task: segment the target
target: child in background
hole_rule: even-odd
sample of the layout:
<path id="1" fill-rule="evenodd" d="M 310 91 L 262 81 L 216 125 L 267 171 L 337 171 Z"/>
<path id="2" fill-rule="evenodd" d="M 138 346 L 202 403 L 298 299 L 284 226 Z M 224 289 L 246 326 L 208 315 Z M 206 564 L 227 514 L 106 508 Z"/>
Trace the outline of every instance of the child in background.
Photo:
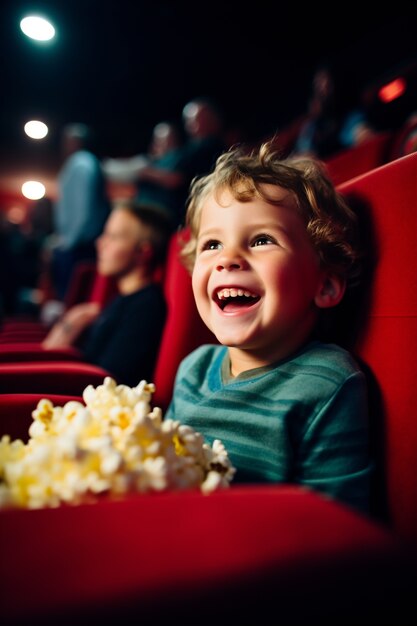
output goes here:
<path id="1" fill-rule="evenodd" d="M 46 350 L 71 345 L 84 333 L 77 345 L 85 361 L 104 367 L 116 379 L 117 383 L 135 386 L 143 379 L 151 380 L 160 341 L 166 318 L 166 304 L 161 285 L 155 281 L 155 273 L 164 263 L 172 228 L 171 221 L 160 209 L 131 200 L 117 201 L 105 225 L 103 233 L 97 240 L 97 269 L 100 274 L 114 279 L 119 293 L 101 312 L 96 304 L 88 303 L 77 305 L 64 314 L 61 320 L 56 323 L 42 344 Z"/>
<path id="2" fill-rule="evenodd" d="M 365 512 L 369 506 L 368 404 L 365 377 L 352 356 L 342 347 L 320 341 L 316 333 L 321 312 L 339 304 L 347 288 L 358 279 L 360 255 L 355 215 L 336 191 L 320 164 L 309 158 L 280 160 L 269 143 L 262 146 L 258 154 L 246 155 L 232 149 L 219 158 L 213 173 L 193 181 L 187 212 L 191 238 L 182 251 L 192 270 L 192 284 L 197 307 L 203 320 L 222 345 L 202 345 L 182 361 L 177 374 L 172 401 L 166 416 L 192 426 L 209 441 L 220 437 L 237 469 L 235 480 L 242 482 L 275 482 L 296 483 L 319 491 Z"/>

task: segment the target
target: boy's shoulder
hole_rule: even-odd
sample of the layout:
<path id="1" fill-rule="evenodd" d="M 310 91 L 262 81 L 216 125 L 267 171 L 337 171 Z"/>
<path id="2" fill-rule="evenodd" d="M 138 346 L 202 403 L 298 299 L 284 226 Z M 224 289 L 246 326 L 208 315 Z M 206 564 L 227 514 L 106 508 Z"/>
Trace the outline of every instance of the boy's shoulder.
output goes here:
<path id="1" fill-rule="evenodd" d="M 340 382 L 351 376 L 362 372 L 361 367 L 353 355 L 353 354 L 338 345 L 330 343 L 324 343 L 320 341 L 312 341 L 303 349 L 283 364 L 284 368 L 301 370 L 305 373 L 330 379 L 335 383 Z"/>
<path id="2" fill-rule="evenodd" d="M 325 343 L 318 340 L 314 340 L 309 343 L 306 348 L 304 353 L 307 360 L 321 360 L 333 363 L 341 368 L 356 371 L 359 366 L 353 354 L 344 348 L 334 343 Z"/>

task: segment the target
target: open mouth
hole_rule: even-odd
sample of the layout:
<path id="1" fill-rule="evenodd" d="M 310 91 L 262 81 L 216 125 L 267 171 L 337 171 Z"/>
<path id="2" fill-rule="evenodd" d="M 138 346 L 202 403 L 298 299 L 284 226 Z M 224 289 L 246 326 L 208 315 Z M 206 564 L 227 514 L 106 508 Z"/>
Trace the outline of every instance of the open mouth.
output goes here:
<path id="1" fill-rule="evenodd" d="M 248 290 L 240 288 L 223 288 L 215 292 L 215 300 L 217 304 L 222 311 L 229 312 L 250 308 L 260 300 L 260 296 Z"/>

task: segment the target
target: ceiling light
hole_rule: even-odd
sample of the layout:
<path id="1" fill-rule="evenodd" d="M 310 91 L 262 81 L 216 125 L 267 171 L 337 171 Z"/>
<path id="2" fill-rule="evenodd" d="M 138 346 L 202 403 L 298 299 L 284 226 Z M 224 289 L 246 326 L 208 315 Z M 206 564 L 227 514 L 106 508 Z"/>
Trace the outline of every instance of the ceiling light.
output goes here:
<path id="1" fill-rule="evenodd" d="M 31 120 L 26 123 L 24 127 L 25 132 L 30 138 L 35 139 L 43 139 L 48 133 L 48 129 L 47 125 L 40 121 L 35 120 Z"/>
<path id="2" fill-rule="evenodd" d="M 24 34 L 33 39 L 40 41 L 47 41 L 53 38 L 55 34 L 55 30 L 53 26 L 50 22 L 43 18 L 38 16 L 29 16 L 22 19 L 20 23 L 20 27 Z"/>
<path id="3" fill-rule="evenodd" d="M 22 186 L 21 190 L 23 195 L 27 198 L 31 200 L 37 200 L 43 198 L 46 190 L 44 185 L 40 182 L 36 181 L 26 181 Z"/>

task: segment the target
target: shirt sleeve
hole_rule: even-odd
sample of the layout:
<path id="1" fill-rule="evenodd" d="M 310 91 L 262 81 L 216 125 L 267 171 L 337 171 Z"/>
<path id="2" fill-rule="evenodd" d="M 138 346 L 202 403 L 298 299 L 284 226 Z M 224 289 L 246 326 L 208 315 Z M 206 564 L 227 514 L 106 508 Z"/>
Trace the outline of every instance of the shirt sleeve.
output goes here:
<path id="1" fill-rule="evenodd" d="M 348 377 L 308 424 L 299 445 L 296 462 L 295 481 L 343 502 L 365 513 L 369 513 L 370 489 L 370 473 L 371 467 L 369 449 L 368 414 L 368 403 L 365 378 L 363 373 L 357 372 Z"/>

